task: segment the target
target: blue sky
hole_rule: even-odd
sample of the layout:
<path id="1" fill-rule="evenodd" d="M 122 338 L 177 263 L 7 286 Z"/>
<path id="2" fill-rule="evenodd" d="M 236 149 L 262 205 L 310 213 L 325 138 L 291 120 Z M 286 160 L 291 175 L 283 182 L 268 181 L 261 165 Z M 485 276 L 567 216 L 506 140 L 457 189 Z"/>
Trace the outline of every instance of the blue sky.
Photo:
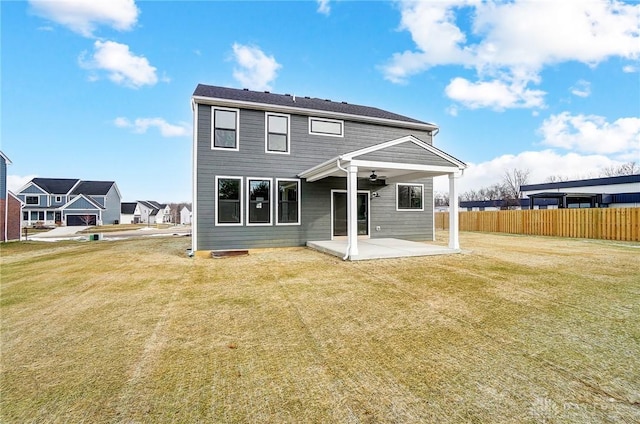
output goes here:
<path id="1" fill-rule="evenodd" d="M 461 183 L 461 192 L 499 182 L 506 169 L 530 169 L 530 183 L 542 182 L 551 175 L 575 178 L 600 176 L 601 169 L 631 161 L 640 162 L 640 3 L 619 1 L 494 1 L 450 0 L 412 2 L 396 1 L 148 1 L 37 0 L 1 2 L 1 149 L 12 161 L 7 180 L 14 191 L 35 176 L 116 181 L 125 201 L 149 199 L 165 202 L 191 201 L 191 122 L 190 97 L 198 83 L 311 96 L 377 107 L 440 125 L 434 144 L 469 164 Z M 436 180 L 436 189 L 446 191 L 446 180 Z"/>

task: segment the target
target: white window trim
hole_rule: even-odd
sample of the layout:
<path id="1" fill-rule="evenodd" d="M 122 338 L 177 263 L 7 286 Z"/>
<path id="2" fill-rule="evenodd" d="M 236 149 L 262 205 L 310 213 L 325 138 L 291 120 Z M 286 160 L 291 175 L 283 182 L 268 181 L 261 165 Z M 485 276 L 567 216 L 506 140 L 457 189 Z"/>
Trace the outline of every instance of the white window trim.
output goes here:
<path id="1" fill-rule="evenodd" d="M 344 120 L 327 119 L 329 118 L 311 117 L 308 118 L 308 131 L 310 135 L 317 135 L 322 136 L 333 137 L 344 138 Z M 313 128 L 311 124 L 313 120 L 326 121 L 326 122 L 339 123 L 341 124 L 341 130 L 342 128 L 341 134 L 335 134 L 316 132 L 312 132 L 311 128 Z"/>
<path id="2" fill-rule="evenodd" d="M 395 201 L 396 205 L 396 211 L 401 212 L 415 212 L 424 211 L 425 195 L 424 188 L 424 184 L 414 183 L 396 183 L 396 197 Z M 422 197 L 421 208 L 399 208 L 399 186 L 419 186 L 421 189 Z"/>
<path id="3" fill-rule="evenodd" d="M 291 116 L 287 114 L 274 113 L 270 112 L 265 112 L 265 153 L 274 154 L 289 155 L 291 150 Z M 268 120 L 269 116 L 276 116 L 283 117 L 287 118 L 287 151 L 285 152 L 276 151 L 272 151 L 268 149 L 268 133 L 269 135 L 268 128 L 269 130 L 268 124 Z"/>
<path id="4" fill-rule="evenodd" d="M 275 200 L 274 205 L 276 218 L 275 223 L 276 226 L 301 226 L 301 190 L 302 188 L 300 179 L 282 178 L 276 178 L 274 188 L 275 195 L 274 198 Z M 298 191 L 297 196 L 298 196 L 297 215 L 298 220 L 294 223 L 279 223 L 279 210 L 278 206 L 279 200 L 279 195 L 278 184 L 280 181 L 297 182 Z"/>
<path id="5" fill-rule="evenodd" d="M 228 151 L 239 151 L 240 131 L 239 119 L 240 115 L 240 109 L 230 108 L 223 107 L 211 106 L 211 150 Z M 235 148 L 215 147 L 215 110 L 231 111 L 236 113 L 236 139 Z"/>
<path id="6" fill-rule="evenodd" d="M 246 180 L 247 180 L 246 187 L 247 187 L 246 194 L 246 218 L 247 216 L 246 225 L 249 226 L 273 226 L 273 179 L 265 177 L 247 177 Z M 250 220 L 250 181 L 269 181 L 270 188 L 269 189 L 269 223 L 251 223 Z"/>
<path id="7" fill-rule="evenodd" d="M 55 198 L 55 202 L 57 203 L 61 203 L 62 201 L 62 196 L 58 195 L 56 195 Z"/>
<path id="8" fill-rule="evenodd" d="M 215 205 L 214 203 L 215 210 L 215 226 L 243 226 L 244 220 L 244 195 L 243 197 L 244 186 L 243 182 L 244 178 L 237 176 L 215 176 Z M 232 179 L 240 181 L 240 190 L 239 194 L 240 208 L 240 223 L 219 223 L 219 210 L 218 206 L 219 200 L 219 186 L 218 181 L 221 179 Z"/>

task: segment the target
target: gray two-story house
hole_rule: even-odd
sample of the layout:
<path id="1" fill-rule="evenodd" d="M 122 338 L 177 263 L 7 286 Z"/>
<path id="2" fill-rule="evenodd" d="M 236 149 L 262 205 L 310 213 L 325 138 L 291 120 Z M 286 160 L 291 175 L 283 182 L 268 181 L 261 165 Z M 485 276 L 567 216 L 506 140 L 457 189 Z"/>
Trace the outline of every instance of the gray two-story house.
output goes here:
<path id="1" fill-rule="evenodd" d="M 17 196 L 24 203 L 23 212 L 23 224 L 30 225 L 38 224 L 47 226 L 56 225 L 79 226 L 118 224 L 120 219 L 121 195 L 114 181 L 85 181 L 77 179 L 45 178 L 34 178 L 17 192 Z"/>
<path id="2" fill-rule="evenodd" d="M 345 238 L 348 244 L 345 258 L 358 258 L 358 240 L 365 238 L 393 238 L 420 241 L 434 240 L 433 176 L 448 175 L 452 210 L 449 248 L 458 249 L 457 214 L 457 179 L 466 167 L 464 163 L 431 145 L 439 129 L 436 125 L 376 108 L 321 99 L 204 85 L 198 85 L 191 99 L 194 116 L 193 161 L 193 251 L 306 245 L 309 241 Z"/>

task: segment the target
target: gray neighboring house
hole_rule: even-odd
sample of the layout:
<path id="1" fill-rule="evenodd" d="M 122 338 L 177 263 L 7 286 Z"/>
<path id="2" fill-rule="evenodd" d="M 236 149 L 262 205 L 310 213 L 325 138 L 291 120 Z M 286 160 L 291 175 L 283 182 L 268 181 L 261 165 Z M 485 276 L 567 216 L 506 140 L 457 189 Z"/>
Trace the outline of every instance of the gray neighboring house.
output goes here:
<path id="1" fill-rule="evenodd" d="M 120 219 L 121 203 L 121 195 L 114 181 L 83 181 L 78 179 L 34 178 L 17 192 L 17 196 L 24 203 L 23 212 L 23 223 L 27 225 L 39 224 L 46 225 L 57 225 L 78 226 L 118 224 Z"/>
<path id="2" fill-rule="evenodd" d="M 348 240 L 347 256 L 352 259 L 358 257 L 358 238 L 396 238 L 418 241 L 433 240 L 435 236 L 433 210 L 433 177 L 448 175 L 451 210 L 457 212 L 457 179 L 466 167 L 463 162 L 434 147 L 433 140 L 439 129 L 436 125 L 376 108 L 322 99 L 204 85 L 198 85 L 192 97 L 192 108 L 194 115 L 192 235 L 193 250 L 239 249 L 304 245 L 308 242 L 344 238 Z M 449 248 L 458 249 L 457 213 L 451 213 Z"/>

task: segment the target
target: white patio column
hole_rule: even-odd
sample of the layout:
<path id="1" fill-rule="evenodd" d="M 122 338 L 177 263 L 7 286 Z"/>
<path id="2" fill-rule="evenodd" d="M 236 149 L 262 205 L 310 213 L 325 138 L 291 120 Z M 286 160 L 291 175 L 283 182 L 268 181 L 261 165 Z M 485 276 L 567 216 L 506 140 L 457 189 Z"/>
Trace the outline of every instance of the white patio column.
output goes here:
<path id="1" fill-rule="evenodd" d="M 453 173 L 449 175 L 449 249 L 460 249 L 459 242 L 459 238 L 458 195 L 457 178 L 459 176 Z"/>
<path id="2" fill-rule="evenodd" d="M 357 177 L 358 167 L 350 164 L 347 168 L 348 173 L 347 178 L 347 215 L 348 247 L 347 256 L 350 258 L 358 255 L 358 228 L 357 215 Z"/>

